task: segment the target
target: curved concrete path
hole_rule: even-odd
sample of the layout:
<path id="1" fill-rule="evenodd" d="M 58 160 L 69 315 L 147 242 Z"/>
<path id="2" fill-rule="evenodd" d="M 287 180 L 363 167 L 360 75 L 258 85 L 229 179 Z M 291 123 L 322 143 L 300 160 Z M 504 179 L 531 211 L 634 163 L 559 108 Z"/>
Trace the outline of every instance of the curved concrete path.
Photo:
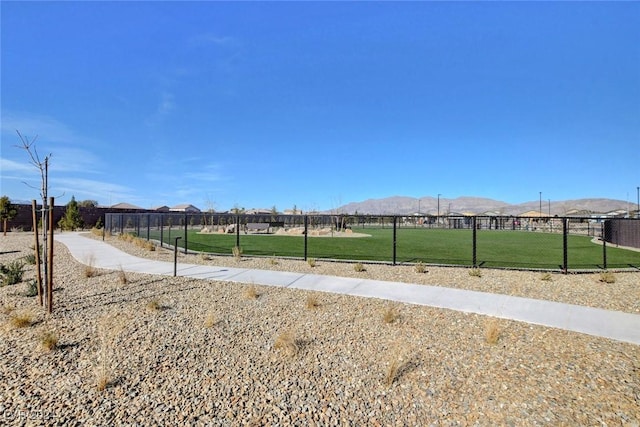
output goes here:
<path id="1" fill-rule="evenodd" d="M 227 281 L 319 291 L 383 299 L 455 310 L 514 320 L 577 332 L 640 345 L 640 315 L 575 305 L 504 295 L 432 286 L 289 272 L 198 265 L 178 263 L 176 275 L 202 279 Z M 85 265 L 91 259 L 95 267 L 106 269 L 123 269 L 124 271 L 173 276 L 174 263 L 150 260 L 129 255 L 101 241 L 83 236 L 78 233 L 55 234 L 55 240 L 67 246 L 74 258 Z"/>

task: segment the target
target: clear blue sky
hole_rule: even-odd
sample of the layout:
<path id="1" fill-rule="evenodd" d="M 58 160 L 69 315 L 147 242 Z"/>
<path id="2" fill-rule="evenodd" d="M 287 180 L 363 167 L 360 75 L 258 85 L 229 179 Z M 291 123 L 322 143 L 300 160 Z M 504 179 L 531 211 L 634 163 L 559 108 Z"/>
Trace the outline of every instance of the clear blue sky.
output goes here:
<path id="1" fill-rule="evenodd" d="M 16 130 L 33 139 L 41 156 L 51 153 L 50 193 L 62 205 L 74 195 L 77 200 L 93 199 L 104 205 L 126 202 L 145 207 L 186 203 L 222 211 L 233 207 L 326 210 L 354 201 L 393 196 L 487 197 L 513 203 L 542 199 L 558 200 L 600 197 L 634 201 L 640 181 L 640 2 L 73 2 L 1 2 L 1 193 L 15 200 L 39 199 L 38 184 L 38 172 L 18 145 Z"/>

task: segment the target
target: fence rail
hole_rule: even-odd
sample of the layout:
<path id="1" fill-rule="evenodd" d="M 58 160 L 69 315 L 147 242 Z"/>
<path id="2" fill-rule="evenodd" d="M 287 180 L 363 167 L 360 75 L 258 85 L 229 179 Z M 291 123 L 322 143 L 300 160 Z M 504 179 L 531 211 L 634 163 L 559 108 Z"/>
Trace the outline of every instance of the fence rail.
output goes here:
<path id="1" fill-rule="evenodd" d="M 619 247 L 612 238 L 611 229 L 620 230 L 619 226 L 611 227 L 606 220 L 601 221 L 590 218 L 563 217 L 465 216 L 336 215 L 277 215 L 189 213 L 110 213 L 105 215 L 105 230 L 112 234 L 131 233 L 144 239 L 157 241 L 162 246 L 180 245 L 181 250 L 230 255 L 234 247 L 241 248 L 244 255 L 346 260 L 363 262 L 416 263 L 501 268 L 556 270 L 564 272 L 603 269 L 627 269 L 640 270 L 640 252 Z M 614 221 L 631 221 L 640 222 L 636 219 L 618 220 Z"/>

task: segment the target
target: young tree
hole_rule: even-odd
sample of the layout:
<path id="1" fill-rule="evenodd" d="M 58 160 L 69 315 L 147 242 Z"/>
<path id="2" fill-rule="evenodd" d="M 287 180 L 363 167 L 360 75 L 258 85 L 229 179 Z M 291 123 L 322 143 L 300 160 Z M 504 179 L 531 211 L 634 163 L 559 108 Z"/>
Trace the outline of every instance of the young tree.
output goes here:
<path id="1" fill-rule="evenodd" d="M 78 204 L 73 195 L 70 201 L 67 205 L 64 216 L 58 223 L 59 227 L 63 230 L 69 230 L 73 231 L 84 226 L 84 222 L 80 214 Z"/>
<path id="2" fill-rule="evenodd" d="M 94 200 L 86 200 L 78 202 L 78 206 L 80 207 L 87 208 L 94 208 L 98 206 L 98 202 Z"/>
<path id="3" fill-rule="evenodd" d="M 44 291 L 44 301 L 48 312 L 52 313 L 53 302 L 52 293 L 53 283 L 52 279 L 53 275 L 53 248 L 52 233 L 49 239 L 50 230 L 53 231 L 53 226 L 50 222 L 49 217 L 53 206 L 48 205 L 48 169 L 51 153 L 42 160 L 35 146 L 37 136 L 30 140 L 26 137 L 16 130 L 21 143 L 19 147 L 27 152 L 33 165 L 39 170 L 41 178 L 41 194 L 42 199 L 41 216 L 43 242 L 42 240 L 43 256 L 44 262 L 38 266 L 39 271 L 37 276 L 40 281 L 41 276 L 43 280 L 38 286 Z M 36 229 L 35 214 L 36 204 L 34 199 L 33 205 L 34 207 L 34 230 Z M 39 245 L 35 245 L 35 250 L 38 251 Z M 40 269 L 42 269 L 43 275 L 40 274 Z M 53 198 L 51 198 L 51 204 L 53 205 Z"/>
<path id="4" fill-rule="evenodd" d="M 0 199 L 0 219 L 2 219 L 3 225 L 3 235 L 6 236 L 7 226 L 7 222 L 13 219 L 17 214 L 17 209 L 12 204 L 8 196 L 2 196 Z"/>

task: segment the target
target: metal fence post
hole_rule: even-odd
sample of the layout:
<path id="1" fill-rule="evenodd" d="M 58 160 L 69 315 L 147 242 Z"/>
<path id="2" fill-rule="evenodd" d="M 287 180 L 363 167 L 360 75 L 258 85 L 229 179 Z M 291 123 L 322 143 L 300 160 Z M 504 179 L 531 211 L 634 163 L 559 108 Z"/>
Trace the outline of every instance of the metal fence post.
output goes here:
<path id="1" fill-rule="evenodd" d="M 393 259 L 392 261 L 393 265 L 396 265 L 397 249 L 397 217 L 393 215 Z"/>
<path id="2" fill-rule="evenodd" d="M 182 239 L 180 238 L 182 237 L 175 237 L 174 252 L 174 272 L 173 276 L 176 277 L 177 275 L 177 263 L 178 245 L 178 240 Z"/>
<path id="3" fill-rule="evenodd" d="M 567 218 L 563 218 L 563 262 L 562 269 L 564 274 L 568 274 L 568 220 Z"/>
<path id="4" fill-rule="evenodd" d="M 472 220 L 472 265 L 475 269 L 477 266 L 477 217 L 473 215 Z"/>
<path id="5" fill-rule="evenodd" d="M 605 224 L 603 221 L 601 224 L 601 238 L 603 249 L 603 269 L 607 270 L 607 254 L 606 249 L 605 228 Z"/>
<path id="6" fill-rule="evenodd" d="M 162 249 L 163 245 L 163 241 L 164 227 L 164 214 L 160 214 L 160 246 Z"/>
<path id="7" fill-rule="evenodd" d="M 308 215 L 305 215 L 304 218 L 304 260 L 307 261 L 308 251 Z"/>
<path id="8" fill-rule="evenodd" d="M 187 250 L 188 243 L 187 245 L 187 241 L 188 221 L 188 215 L 186 212 L 184 215 L 184 253 L 187 254 L 188 248 Z"/>
<path id="9" fill-rule="evenodd" d="M 240 248 L 240 215 L 236 215 L 236 247 Z"/>

